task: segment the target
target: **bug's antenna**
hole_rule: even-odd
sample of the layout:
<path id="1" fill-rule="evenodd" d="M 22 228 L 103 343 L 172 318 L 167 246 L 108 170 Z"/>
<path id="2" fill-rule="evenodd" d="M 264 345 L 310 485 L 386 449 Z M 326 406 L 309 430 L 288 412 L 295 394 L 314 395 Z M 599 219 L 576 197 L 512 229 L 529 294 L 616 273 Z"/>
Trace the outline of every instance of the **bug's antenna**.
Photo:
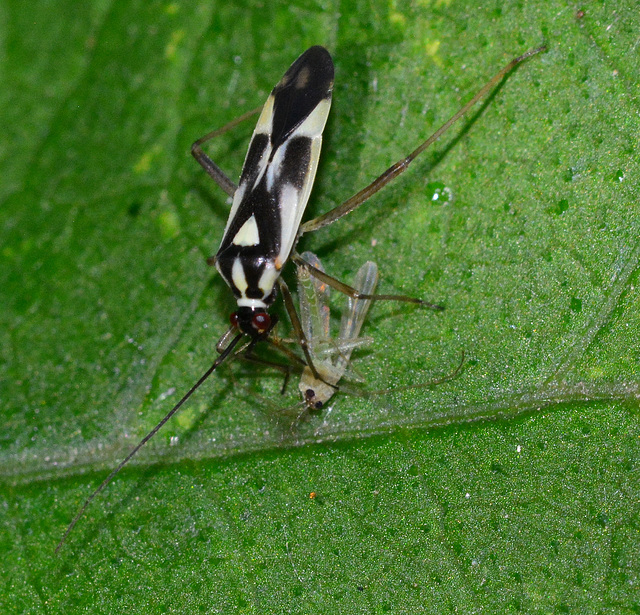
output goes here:
<path id="1" fill-rule="evenodd" d="M 221 363 L 222 363 L 229 357 L 240 340 L 245 335 L 242 333 L 238 333 L 215 361 L 174 407 L 170 410 L 154 428 L 149 432 L 142 439 L 131 451 L 103 481 L 85 501 L 71 521 L 55 549 L 56 554 L 60 551 L 68 536 L 82 517 L 85 511 L 98 494 L 103 491 L 106 487 L 120 471 L 137 453 L 164 425 L 180 408 L 205 381 Z"/>

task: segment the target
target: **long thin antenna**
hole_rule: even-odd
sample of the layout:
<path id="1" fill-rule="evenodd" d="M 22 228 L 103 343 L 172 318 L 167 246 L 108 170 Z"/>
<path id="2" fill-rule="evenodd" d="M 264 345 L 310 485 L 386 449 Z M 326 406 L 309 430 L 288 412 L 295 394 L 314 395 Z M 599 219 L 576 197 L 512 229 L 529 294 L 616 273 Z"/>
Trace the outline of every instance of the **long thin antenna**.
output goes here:
<path id="1" fill-rule="evenodd" d="M 211 366 L 189 390 L 182 398 L 164 417 L 132 450 L 102 482 L 85 501 L 76 514 L 64 533 L 55 550 L 56 555 L 58 553 L 69 535 L 88 507 L 98 494 L 103 491 L 106 487 L 120 471 L 137 453 L 164 425 L 205 381 L 221 363 L 223 363 L 232 353 L 235 347 L 244 335 L 243 333 L 238 333 Z"/>

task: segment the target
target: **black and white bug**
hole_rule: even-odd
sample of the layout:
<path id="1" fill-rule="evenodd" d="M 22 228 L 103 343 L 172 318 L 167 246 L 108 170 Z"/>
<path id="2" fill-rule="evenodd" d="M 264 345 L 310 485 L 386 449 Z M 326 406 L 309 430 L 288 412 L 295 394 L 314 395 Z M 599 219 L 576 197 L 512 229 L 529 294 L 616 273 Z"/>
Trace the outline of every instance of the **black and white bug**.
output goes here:
<path id="1" fill-rule="evenodd" d="M 199 139 L 192 147 L 192 153 L 205 170 L 233 200 L 229 217 L 218 252 L 211 260 L 233 292 L 238 306 L 231 318 L 231 327 L 216 344 L 220 355 L 184 396 L 103 481 L 85 501 L 67 528 L 57 547 L 57 552 L 88 506 L 122 468 L 161 428 L 222 363 L 238 355 L 250 357 L 254 346 L 261 340 L 269 340 L 277 319 L 268 312 L 280 290 L 306 365 L 315 379 L 326 383 L 316 369 L 288 288 L 280 276 L 287 261 L 292 260 L 318 279 L 354 299 L 410 301 L 440 310 L 439 306 L 405 296 L 364 294 L 317 269 L 293 251 L 302 234 L 323 228 L 356 209 L 388 183 L 405 171 L 412 161 L 434 142 L 521 62 L 546 48 L 533 49 L 513 60 L 493 77 L 469 102 L 408 156 L 394 164 L 370 184 L 345 202 L 321 216 L 301 224 L 317 169 L 323 131 L 330 107 L 334 75 L 333 61 L 327 50 L 315 45 L 302 54 L 291 66 L 270 94 L 263 108 L 251 140 L 238 186 L 204 153 L 200 145 L 254 114 L 250 112 L 230 124 Z M 243 337 L 249 341 L 238 346 Z"/>
<path id="2" fill-rule="evenodd" d="M 271 319 L 267 312 L 277 296 L 277 285 L 283 267 L 288 260 L 298 238 L 301 219 L 308 201 L 318 165 L 324 127 L 329 113 L 334 76 L 333 62 L 325 48 L 317 46 L 311 48 L 296 60 L 273 90 L 262 111 L 251 140 L 238 187 L 234 190 L 231 210 L 219 250 L 214 258 L 215 266 L 232 290 L 239 306 L 231 321 L 239 330 L 252 337 L 262 335 L 269 330 Z M 219 177 L 218 171 L 211 173 L 213 163 L 204 156 L 197 143 L 192 150 L 215 180 Z"/>

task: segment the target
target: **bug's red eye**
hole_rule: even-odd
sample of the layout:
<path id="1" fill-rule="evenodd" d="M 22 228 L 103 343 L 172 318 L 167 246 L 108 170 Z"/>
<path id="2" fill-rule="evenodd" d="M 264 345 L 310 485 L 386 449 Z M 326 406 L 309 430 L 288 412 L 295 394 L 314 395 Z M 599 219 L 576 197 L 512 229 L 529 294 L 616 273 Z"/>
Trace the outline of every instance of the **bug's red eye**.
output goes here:
<path id="1" fill-rule="evenodd" d="M 271 319 L 269 315 L 265 312 L 261 312 L 256 314 L 252 317 L 252 325 L 259 333 L 263 333 L 268 330 L 271 325 Z"/>
<path id="2" fill-rule="evenodd" d="M 230 315 L 230 322 L 233 327 L 238 328 L 239 320 L 239 318 L 237 312 L 235 312 Z"/>

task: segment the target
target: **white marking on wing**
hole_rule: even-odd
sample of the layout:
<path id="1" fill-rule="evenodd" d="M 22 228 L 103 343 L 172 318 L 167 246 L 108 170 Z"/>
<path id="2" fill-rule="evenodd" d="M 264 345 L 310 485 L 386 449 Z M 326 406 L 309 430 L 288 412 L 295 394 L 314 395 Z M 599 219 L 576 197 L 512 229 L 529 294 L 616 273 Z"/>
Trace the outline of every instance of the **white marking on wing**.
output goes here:
<path id="1" fill-rule="evenodd" d="M 286 151 L 290 141 L 288 138 L 275 152 L 272 160 L 267 167 L 266 172 L 266 187 L 269 192 L 273 192 L 275 186 L 277 181 L 277 178 L 281 176 L 281 170 L 282 164 L 285 158 Z"/>
<path id="2" fill-rule="evenodd" d="M 279 259 L 283 264 L 287 260 L 296 240 L 301 219 L 307 204 L 316 174 L 323 137 L 319 136 L 311 140 L 310 154 L 308 167 L 301 190 L 298 190 L 292 186 L 284 186 L 282 193 L 281 213 L 282 227 L 282 241 Z"/>
<path id="3" fill-rule="evenodd" d="M 235 236 L 232 243 L 238 246 L 254 246 L 260 244 L 260 238 L 257 223 L 254 215 L 252 215 L 243 225 L 239 230 Z"/>
<path id="4" fill-rule="evenodd" d="M 294 132 L 291 136 L 307 136 L 313 138 L 321 135 L 324 129 L 330 108 L 331 104 L 331 99 L 322 99 L 313 110 Z"/>
<path id="5" fill-rule="evenodd" d="M 308 66 L 303 66 L 299 72 L 297 76 L 296 81 L 294 85 L 295 88 L 301 90 L 306 88 L 308 84 L 311 77 L 311 73 Z"/>
<path id="6" fill-rule="evenodd" d="M 231 208 L 221 243 L 225 243 L 228 231 L 232 224 L 236 216 L 246 192 L 249 187 L 247 183 L 243 182 L 238 187 L 233 197 Z M 258 163 L 260 169 L 255 183 L 259 182 L 267 166 L 268 159 L 271 149 L 270 145 L 267 145 L 266 151 Z M 249 188 L 252 189 L 253 185 Z"/>
<path id="7" fill-rule="evenodd" d="M 237 256 L 233 263 L 231 275 L 233 283 L 243 296 L 245 295 L 248 285 L 243 267 L 240 258 Z"/>
<path id="8" fill-rule="evenodd" d="M 269 135 L 272 133 L 273 111 L 275 97 L 270 94 L 262 110 L 254 131 L 254 134 L 264 134 Z"/>
<path id="9" fill-rule="evenodd" d="M 272 147 L 270 141 L 266 147 L 263 153 L 261 158 L 258 163 L 259 171 L 252 187 L 259 184 L 264 174 L 270 167 L 268 163 L 269 159 L 271 155 Z"/>
<path id="10" fill-rule="evenodd" d="M 281 176 L 281 167 L 286 155 L 287 147 L 291 140 L 298 137 L 306 137 L 312 140 L 310 168 L 313 169 L 313 175 L 309 176 L 312 184 L 315 176 L 315 170 L 317 166 L 317 158 L 320 152 L 321 137 L 327 118 L 330 109 L 331 101 L 323 98 L 316 106 L 303 122 L 291 133 L 287 139 L 278 149 L 275 153 L 272 161 L 267 170 L 267 190 L 272 191 L 277 182 L 277 178 Z M 320 143 L 316 147 L 314 142 L 320 139 Z M 306 200 L 302 202 L 302 206 L 306 207 Z"/>
<path id="11" fill-rule="evenodd" d="M 297 236 L 297 232 L 306 202 L 301 200 L 299 190 L 290 184 L 285 184 L 281 190 L 280 208 L 281 212 L 282 230 L 282 240 L 281 249 L 279 255 L 279 261 L 283 263 L 287 260 L 295 240 Z"/>
<path id="12" fill-rule="evenodd" d="M 258 284 L 260 290 L 264 293 L 264 297 L 269 296 L 273 290 L 275 284 L 280 274 L 279 270 L 275 266 L 271 264 L 267 264 L 263 272 Z"/>

